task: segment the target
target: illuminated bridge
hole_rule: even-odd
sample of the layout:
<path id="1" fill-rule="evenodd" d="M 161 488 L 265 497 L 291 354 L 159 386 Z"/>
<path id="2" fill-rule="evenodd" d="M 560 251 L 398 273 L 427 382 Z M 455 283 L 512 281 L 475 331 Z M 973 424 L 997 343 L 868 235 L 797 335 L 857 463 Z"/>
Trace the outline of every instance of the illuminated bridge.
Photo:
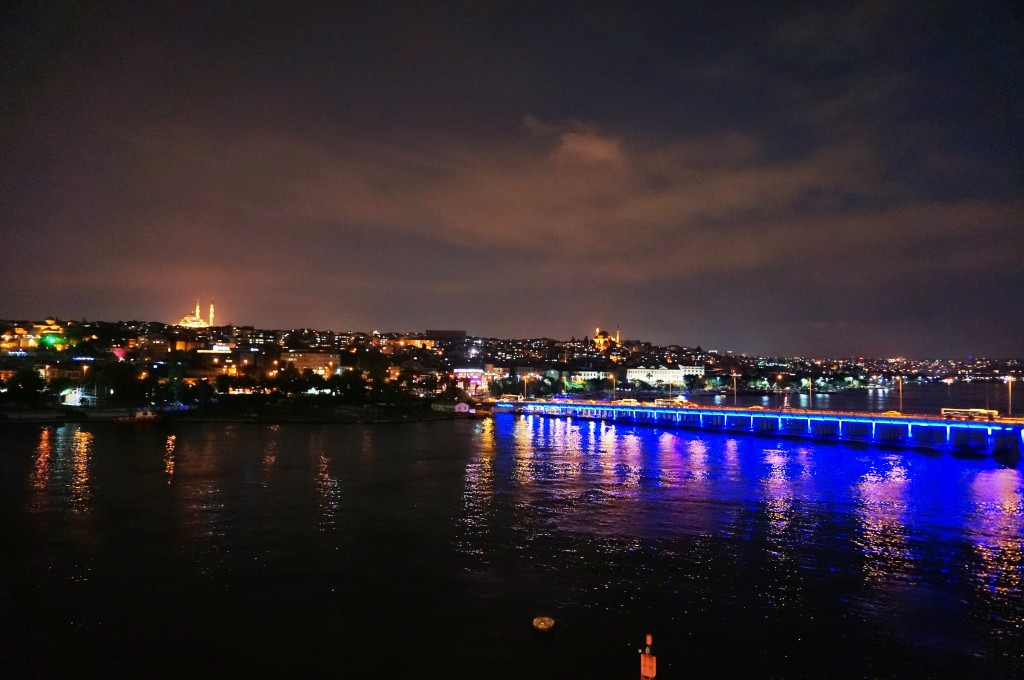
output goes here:
<path id="1" fill-rule="evenodd" d="M 850 442 L 1016 457 L 1020 455 L 1024 442 L 1024 421 L 976 421 L 952 420 L 934 416 L 901 415 L 897 416 L 867 413 L 800 410 L 756 410 L 740 408 L 693 406 L 656 406 L 641 404 L 603 403 L 563 401 L 498 401 L 494 407 L 494 412 L 510 412 L 553 417 L 589 419 L 632 424 L 647 424 L 665 427 L 783 436 L 831 441 Z"/>

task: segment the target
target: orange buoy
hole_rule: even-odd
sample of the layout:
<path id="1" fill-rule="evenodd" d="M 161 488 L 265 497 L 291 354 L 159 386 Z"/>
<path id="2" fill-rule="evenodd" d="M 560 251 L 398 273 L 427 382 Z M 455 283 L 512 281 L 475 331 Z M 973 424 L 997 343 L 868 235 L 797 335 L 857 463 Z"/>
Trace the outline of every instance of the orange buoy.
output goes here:
<path id="1" fill-rule="evenodd" d="M 546 616 L 538 616 L 533 619 L 532 624 L 535 629 L 543 632 L 548 631 L 555 625 L 555 621 L 553 618 Z"/>
<path id="2" fill-rule="evenodd" d="M 648 633 L 645 640 L 646 644 L 645 648 L 640 650 L 640 654 L 641 680 L 653 680 L 656 674 L 656 658 L 653 654 L 651 649 L 653 640 L 653 636 Z"/>

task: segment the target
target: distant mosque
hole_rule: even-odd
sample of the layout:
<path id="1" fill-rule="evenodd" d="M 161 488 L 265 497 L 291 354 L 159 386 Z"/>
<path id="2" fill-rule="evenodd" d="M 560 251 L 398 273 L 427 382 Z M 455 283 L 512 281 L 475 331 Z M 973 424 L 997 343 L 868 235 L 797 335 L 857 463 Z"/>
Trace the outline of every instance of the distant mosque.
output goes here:
<path id="1" fill-rule="evenodd" d="M 604 351 L 620 345 L 620 336 L 618 328 L 617 329 L 614 337 L 610 336 L 608 332 L 597 328 L 595 331 L 595 335 L 593 341 L 597 350 Z"/>
<path id="2" fill-rule="evenodd" d="M 200 312 L 200 305 L 197 299 L 194 312 L 183 317 L 176 325 L 186 328 L 207 328 L 214 326 L 214 304 L 211 302 L 209 309 L 209 320 L 204 322 Z"/>

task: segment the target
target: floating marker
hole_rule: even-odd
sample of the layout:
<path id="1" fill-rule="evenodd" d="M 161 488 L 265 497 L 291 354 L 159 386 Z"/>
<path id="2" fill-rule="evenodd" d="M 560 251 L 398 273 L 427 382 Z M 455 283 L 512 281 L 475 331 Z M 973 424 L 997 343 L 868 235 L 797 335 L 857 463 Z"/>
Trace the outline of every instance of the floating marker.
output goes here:
<path id="1" fill-rule="evenodd" d="M 539 631 L 545 632 L 551 629 L 555 625 L 555 621 L 553 618 L 546 616 L 538 616 L 533 619 L 532 624 L 535 629 Z"/>

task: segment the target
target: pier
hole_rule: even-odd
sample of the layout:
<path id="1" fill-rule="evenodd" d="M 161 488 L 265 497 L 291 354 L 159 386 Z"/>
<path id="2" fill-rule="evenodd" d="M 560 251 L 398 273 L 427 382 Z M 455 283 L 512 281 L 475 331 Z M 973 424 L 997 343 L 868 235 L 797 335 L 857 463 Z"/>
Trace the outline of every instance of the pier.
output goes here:
<path id="1" fill-rule="evenodd" d="M 540 401 L 497 401 L 494 406 L 494 412 L 508 412 L 559 418 L 573 418 L 696 430 L 782 436 L 827 441 L 849 442 L 975 454 L 1019 457 L 1024 443 L 1024 420 L 973 421 L 923 415 L 891 415 L 861 412 L 843 412 L 791 409 L 772 410 L 715 406 L 672 406 L 555 400 Z"/>

